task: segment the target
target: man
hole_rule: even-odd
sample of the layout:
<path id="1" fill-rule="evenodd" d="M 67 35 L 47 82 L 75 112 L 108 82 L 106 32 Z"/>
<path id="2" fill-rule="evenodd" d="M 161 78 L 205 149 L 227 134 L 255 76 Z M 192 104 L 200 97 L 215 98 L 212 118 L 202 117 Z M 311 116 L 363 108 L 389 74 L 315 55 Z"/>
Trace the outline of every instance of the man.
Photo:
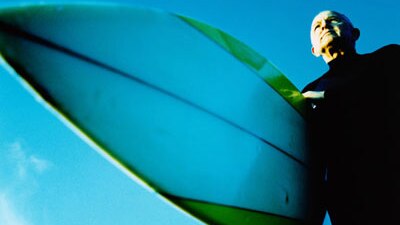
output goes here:
<path id="1" fill-rule="evenodd" d="M 348 18 L 342 14 L 332 11 L 323 11 L 313 19 L 311 30 L 312 53 L 316 56 L 322 56 L 323 60 L 329 65 L 329 69 L 324 75 L 305 87 L 303 94 L 309 105 L 309 113 L 312 143 L 315 150 L 319 154 L 326 169 L 326 203 L 333 225 L 345 225 L 368 224 L 381 225 L 400 224 L 400 169 L 400 99 L 400 90 L 397 82 L 400 78 L 400 45 L 389 45 L 369 54 L 361 55 L 356 52 L 355 44 L 360 36 L 360 31 L 354 27 Z"/>

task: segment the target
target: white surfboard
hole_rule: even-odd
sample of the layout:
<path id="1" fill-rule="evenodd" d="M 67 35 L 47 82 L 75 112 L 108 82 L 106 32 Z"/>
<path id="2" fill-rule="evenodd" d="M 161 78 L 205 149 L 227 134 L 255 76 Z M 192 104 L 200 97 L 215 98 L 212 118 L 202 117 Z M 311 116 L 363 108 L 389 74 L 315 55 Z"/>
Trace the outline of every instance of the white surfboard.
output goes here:
<path id="1" fill-rule="evenodd" d="M 153 10 L 114 5 L 34 5 L 4 9 L 0 13 L 0 49 L 3 56 L 18 73 L 54 108 L 109 155 L 114 158 L 164 196 L 205 222 L 224 224 L 259 224 L 279 221 L 283 224 L 296 224 L 310 221 L 318 210 L 312 202 L 312 180 L 308 148 L 305 139 L 305 122 L 301 114 L 301 95 L 288 80 L 265 59 L 240 42 L 219 30 L 185 17 Z"/>

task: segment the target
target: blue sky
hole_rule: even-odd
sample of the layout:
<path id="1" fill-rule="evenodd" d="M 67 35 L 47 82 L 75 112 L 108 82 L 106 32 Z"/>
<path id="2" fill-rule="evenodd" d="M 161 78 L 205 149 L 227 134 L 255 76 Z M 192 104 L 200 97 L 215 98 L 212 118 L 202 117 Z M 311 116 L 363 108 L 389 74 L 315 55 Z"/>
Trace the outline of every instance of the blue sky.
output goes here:
<path id="1" fill-rule="evenodd" d="M 12 77 L 4 69 L 0 70 L 0 225 L 90 224 L 128 224 L 131 218 L 139 218 L 142 224 L 196 224 L 185 217 L 175 215 L 166 202 L 159 200 L 151 190 L 144 189 L 134 181 L 83 141 L 57 118 L 40 104 Z M 315 1 L 281 0 L 277 1 L 263 0 L 167 0 L 115 0 L 115 2 L 162 9 L 191 17 L 220 28 L 246 43 L 271 61 L 300 89 L 309 82 L 319 76 L 327 68 L 322 59 L 315 58 L 310 52 L 309 29 L 311 20 L 318 11 L 332 9 L 345 13 L 361 31 L 361 36 L 357 46 L 359 53 L 367 53 L 387 44 L 394 43 L 399 44 L 400 5 L 394 0 Z M 34 1 L 0 1 L 0 5 L 14 4 Z M 142 210 L 147 207 L 155 210 Z M 142 209 L 137 208 L 139 202 Z"/>

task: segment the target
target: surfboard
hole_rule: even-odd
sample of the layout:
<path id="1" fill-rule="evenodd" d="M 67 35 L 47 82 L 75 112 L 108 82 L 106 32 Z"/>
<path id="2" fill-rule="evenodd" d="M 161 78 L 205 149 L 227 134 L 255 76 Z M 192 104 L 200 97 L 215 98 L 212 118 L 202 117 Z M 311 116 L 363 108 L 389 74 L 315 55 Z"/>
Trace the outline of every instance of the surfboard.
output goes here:
<path id="1" fill-rule="evenodd" d="M 301 94 L 269 61 L 238 40 L 220 30 L 190 18 L 157 10 L 105 4 L 43 4 L 0 9 L 0 50 L 4 58 L 41 98 L 79 132 L 89 139 L 107 155 L 166 198 L 198 219 L 211 224 L 301 224 L 311 222 L 320 212 L 314 203 L 312 190 L 315 182 L 310 165 L 310 154 L 307 146 Z"/>
<path id="2" fill-rule="evenodd" d="M 64 120 L 55 113 L 53 109 L 43 108 L 41 104 L 32 100 L 32 96 L 18 81 L 20 76 L 0 58 L 0 136 L 1 142 L 0 167 L 0 188 L 2 192 L 0 201 L 3 207 L 0 207 L 0 224 L 4 225 L 31 224 L 66 224 L 85 225 L 89 224 L 104 225 L 114 224 L 125 225 L 203 225 L 202 221 L 185 212 L 150 187 L 142 185 L 141 181 L 127 171 L 113 159 L 105 160 L 100 151 L 93 151 L 97 146 L 80 141 L 75 132 L 71 132 L 59 119 Z M 28 163 L 29 158 L 40 161 L 42 169 L 40 175 L 34 170 L 30 170 L 21 162 Z M 24 173 L 18 173 L 23 168 Z M 30 166 L 35 165 L 32 160 Z M 6 142 L 13 143 L 7 146 Z M 25 134 L 32 135 L 28 138 Z"/>

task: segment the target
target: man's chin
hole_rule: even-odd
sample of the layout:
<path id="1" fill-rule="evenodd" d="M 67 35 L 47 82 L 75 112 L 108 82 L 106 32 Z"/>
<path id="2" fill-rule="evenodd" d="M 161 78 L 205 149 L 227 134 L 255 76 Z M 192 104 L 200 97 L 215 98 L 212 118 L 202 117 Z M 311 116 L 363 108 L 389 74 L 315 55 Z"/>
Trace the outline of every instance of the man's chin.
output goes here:
<path id="1" fill-rule="evenodd" d="M 320 43 L 321 47 L 324 47 L 334 44 L 334 42 L 338 41 L 336 40 L 337 38 L 331 35 L 328 34 L 326 35 L 321 39 Z"/>
<path id="2" fill-rule="evenodd" d="M 322 41 L 320 47 L 322 53 L 326 52 L 326 50 L 331 49 L 339 49 L 343 45 L 343 41 L 339 38 L 335 38 L 331 37 L 333 38 L 325 39 L 323 43 Z"/>

